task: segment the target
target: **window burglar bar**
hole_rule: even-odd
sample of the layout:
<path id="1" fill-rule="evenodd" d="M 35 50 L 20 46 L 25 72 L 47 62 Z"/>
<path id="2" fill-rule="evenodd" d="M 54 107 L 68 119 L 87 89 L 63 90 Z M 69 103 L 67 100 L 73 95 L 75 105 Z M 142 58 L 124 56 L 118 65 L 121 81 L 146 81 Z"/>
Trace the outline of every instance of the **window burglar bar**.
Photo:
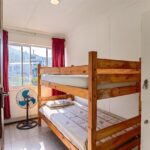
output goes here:
<path id="1" fill-rule="evenodd" d="M 35 79 L 36 77 L 37 79 L 37 75 L 35 75 L 36 71 L 35 65 L 41 62 L 42 63 L 43 63 L 45 67 L 45 65 L 50 67 L 50 66 L 52 62 L 49 63 L 49 61 L 51 61 L 51 59 L 49 60 L 49 53 L 51 53 L 51 48 L 49 47 L 44 47 L 43 45 L 43 47 L 35 45 L 31 46 L 33 45 L 16 44 L 12 43 L 14 44 L 9 44 L 9 49 L 13 48 L 12 47 L 16 48 L 14 47 L 19 47 L 21 48 L 20 53 L 21 51 L 21 59 L 20 64 L 21 62 L 20 66 L 21 68 L 20 72 L 21 71 L 21 83 L 17 83 L 22 86 L 26 85 L 26 83 L 32 84 L 32 80 L 33 82 L 33 86 L 35 81 L 36 83 L 36 78 L 34 82 L 33 79 L 33 75 Z M 41 49 L 41 51 L 43 50 L 46 56 L 46 57 L 44 56 L 42 56 L 35 54 L 35 56 L 39 57 L 37 59 L 36 61 L 36 57 L 34 60 L 34 48 L 36 51 L 36 52 Z M 13 80 L 14 78 L 10 75 L 9 76 L 10 80 L 11 80 L 13 81 L 9 81 L 10 83 L 10 87 L 19 86 L 14 83 L 15 82 L 17 81 Z M 25 66 L 27 62 L 27 65 L 29 60 L 29 65 L 30 71 L 29 69 L 29 73 L 30 74 L 25 74 L 25 67 L 27 70 L 27 66 L 26 68 Z M 26 61 L 23 59 L 25 59 L 24 57 L 26 50 L 26 48 L 28 52 L 29 50 L 29 55 Z M 15 71 L 15 70 L 16 69 L 13 69 L 11 70 L 10 71 Z M 27 79 L 27 83 L 25 79 L 25 77 Z M 18 81 L 16 82 L 20 82 L 18 78 Z M 16 57 L 14 56 L 9 56 L 12 57 Z M 40 59 L 41 59 L 41 61 L 37 60 Z M 15 76 L 15 72 L 14 72 L 14 74 Z M 10 61 L 10 63 L 9 66 L 11 63 Z M 42 52 L 41 54 L 43 54 Z M 51 58 L 51 54 L 50 56 Z M 27 75 L 27 77 L 25 76 Z M 19 66 L 19 63 L 18 64 Z"/>

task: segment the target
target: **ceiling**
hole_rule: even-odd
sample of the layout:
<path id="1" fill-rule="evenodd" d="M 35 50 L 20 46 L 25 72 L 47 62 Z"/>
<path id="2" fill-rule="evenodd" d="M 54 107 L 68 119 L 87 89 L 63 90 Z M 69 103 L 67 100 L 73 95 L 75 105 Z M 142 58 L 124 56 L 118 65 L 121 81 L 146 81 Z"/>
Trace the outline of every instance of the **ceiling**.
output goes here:
<path id="1" fill-rule="evenodd" d="M 2 0 L 4 1 L 3 14 L 4 15 L 3 19 L 4 27 L 17 29 L 22 30 L 26 30 L 37 31 L 45 33 L 54 34 L 63 34 L 72 29 L 78 24 L 89 17 L 97 14 L 98 13 L 103 13 L 119 5 L 126 3 L 127 3 L 132 0 L 61 0 L 61 2 L 59 5 L 55 6 L 50 3 L 50 0 Z"/>

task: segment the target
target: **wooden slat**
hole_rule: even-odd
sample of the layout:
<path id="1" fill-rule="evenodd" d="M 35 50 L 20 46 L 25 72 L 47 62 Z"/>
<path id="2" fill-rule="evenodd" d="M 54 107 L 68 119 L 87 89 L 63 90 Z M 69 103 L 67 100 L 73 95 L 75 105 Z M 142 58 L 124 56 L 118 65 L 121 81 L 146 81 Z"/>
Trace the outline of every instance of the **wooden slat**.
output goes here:
<path id="1" fill-rule="evenodd" d="M 135 139 L 132 141 L 117 149 L 120 150 L 130 150 L 134 148 L 135 148 L 135 147 L 140 145 L 140 138 L 136 139 Z"/>
<path id="2" fill-rule="evenodd" d="M 42 118 L 48 126 L 56 135 L 64 144 L 65 146 L 66 144 L 66 147 L 70 150 L 79 150 L 75 147 L 77 146 L 75 146 L 61 133 L 50 120 L 49 120 L 42 114 L 41 113 Z"/>
<path id="3" fill-rule="evenodd" d="M 139 123 L 140 123 L 141 119 L 141 116 L 137 116 L 137 117 L 132 118 L 117 124 L 111 126 L 101 130 L 97 131 L 96 138 L 98 140 L 100 140 L 106 137 L 116 133 L 120 131 L 130 127 Z"/>
<path id="4" fill-rule="evenodd" d="M 88 109 L 88 150 L 95 150 L 96 148 L 96 132 L 97 118 L 96 120 L 97 116 L 97 90 L 96 92 L 97 86 L 97 75 L 96 71 L 97 67 L 97 52 L 90 52 L 89 55 L 89 86 L 88 88 L 89 92 Z"/>
<path id="5" fill-rule="evenodd" d="M 49 101 L 61 99 L 73 98 L 73 96 L 71 95 L 57 95 L 59 96 L 54 96 L 44 97 L 40 97 L 39 100 L 42 101 Z"/>
<path id="6" fill-rule="evenodd" d="M 57 90 L 60 91 L 70 94 L 77 96 L 79 96 L 83 98 L 88 99 L 88 90 L 87 89 L 79 88 L 71 86 L 63 85 L 55 83 L 51 83 L 46 81 L 41 81 L 41 85 L 43 85 Z"/>
<path id="7" fill-rule="evenodd" d="M 97 63 L 98 61 L 98 68 L 105 69 L 112 69 L 110 68 L 119 69 L 135 69 L 139 68 L 139 62 L 133 61 L 128 61 L 118 60 L 104 59 L 98 59 Z"/>
<path id="8" fill-rule="evenodd" d="M 40 71 L 41 74 L 51 74 L 66 75 L 73 75 L 84 74 L 82 75 L 88 74 L 88 66 L 86 65 L 82 66 L 78 66 L 64 67 L 52 67 L 54 68 L 50 67 L 42 67 Z"/>
<path id="9" fill-rule="evenodd" d="M 126 95 L 137 93 L 138 93 L 139 88 L 138 90 L 137 86 L 128 86 L 126 87 L 119 87 L 108 89 L 101 89 L 97 90 L 97 95 L 98 101 L 100 99 L 104 99 L 114 97 Z"/>
<path id="10" fill-rule="evenodd" d="M 103 149 L 101 150 L 111 150 L 116 148 L 117 150 L 117 146 L 118 147 L 127 142 L 131 139 L 140 135 L 140 127 L 136 127 L 138 128 L 132 129 L 132 130 L 125 133 L 115 138 L 112 138 L 112 140 L 110 140 L 104 143 L 105 144 L 97 145 L 97 149 L 96 147 L 97 150 Z"/>
<path id="11" fill-rule="evenodd" d="M 98 84 L 105 83 L 113 83 L 128 82 L 136 82 L 140 80 L 140 79 L 139 75 L 135 74 L 135 75 L 130 74 L 132 75 L 120 74 L 122 75 L 117 74 L 119 75 L 112 74 L 110 75 L 97 75 L 97 82 Z"/>
<path id="12" fill-rule="evenodd" d="M 108 74 L 140 74 L 140 71 L 139 70 L 129 69 L 97 69 L 97 73 L 98 75 L 102 74 L 106 75 L 105 74 L 107 75 Z"/>

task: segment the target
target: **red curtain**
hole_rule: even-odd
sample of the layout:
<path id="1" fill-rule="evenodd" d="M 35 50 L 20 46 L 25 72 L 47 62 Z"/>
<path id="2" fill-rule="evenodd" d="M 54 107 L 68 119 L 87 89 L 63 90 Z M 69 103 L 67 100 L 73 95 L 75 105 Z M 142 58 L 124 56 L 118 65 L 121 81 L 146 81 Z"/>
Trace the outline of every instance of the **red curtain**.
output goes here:
<path id="1" fill-rule="evenodd" d="M 52 39 L 52 67 L 64 67 L 65 65 L 65 39 L 53 38 Z M 52 95 L 58 95 L 65 94 L 61 92 L 56 90 L 52 90 Z"/>
<path id="2" fill-rule="evenodd" d="M 4 92 L 7 92 L 8 94 L 9 90 L 8 75 L 8 65 L 9 61 L 8 56 L 8 33 L 7 31 L 3 31 L 3 84 Z M 9 119 L 11 117 L 10 112 L 10 103 L 9 96 L 6 96 L 4 99 L 4 117 L 5 119 Z"/>

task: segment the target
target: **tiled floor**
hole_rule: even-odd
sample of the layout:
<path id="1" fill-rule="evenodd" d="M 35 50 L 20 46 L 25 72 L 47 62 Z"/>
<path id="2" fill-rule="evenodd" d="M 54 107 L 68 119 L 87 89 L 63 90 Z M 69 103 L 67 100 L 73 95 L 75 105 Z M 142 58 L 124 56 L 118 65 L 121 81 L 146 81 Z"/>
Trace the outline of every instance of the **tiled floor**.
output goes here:
<path id="1" fill-rule="evenodd" d="M 46 125 L 42 125 L 42 127 L 38 127 L 38 126 L 32 129 L 28 130 L 19 130 L 16 128 L 16 124 L 12 124 L 14 125 L 9 125 L 5 126 L 5 143 L 4 150 L 67 150 L 66 148 L 58 138 L 51 132 L 49 128 L 46 127 Z"/>
<path id="2" fill-rule="evenodd" d="M 4 150 L 67 150 L 67 149 L 63 144 L 50 130 L 47 126 L 43 123 L 41 127 L 38 127 L 38 126 L 32 129 L 28 130 L 19 130 L 16 128 L 16 124 L 10 125 L 5 126 L 5 143 Z M 136 150 L 137 150 L 137 148 L 133 149 Z"/>

